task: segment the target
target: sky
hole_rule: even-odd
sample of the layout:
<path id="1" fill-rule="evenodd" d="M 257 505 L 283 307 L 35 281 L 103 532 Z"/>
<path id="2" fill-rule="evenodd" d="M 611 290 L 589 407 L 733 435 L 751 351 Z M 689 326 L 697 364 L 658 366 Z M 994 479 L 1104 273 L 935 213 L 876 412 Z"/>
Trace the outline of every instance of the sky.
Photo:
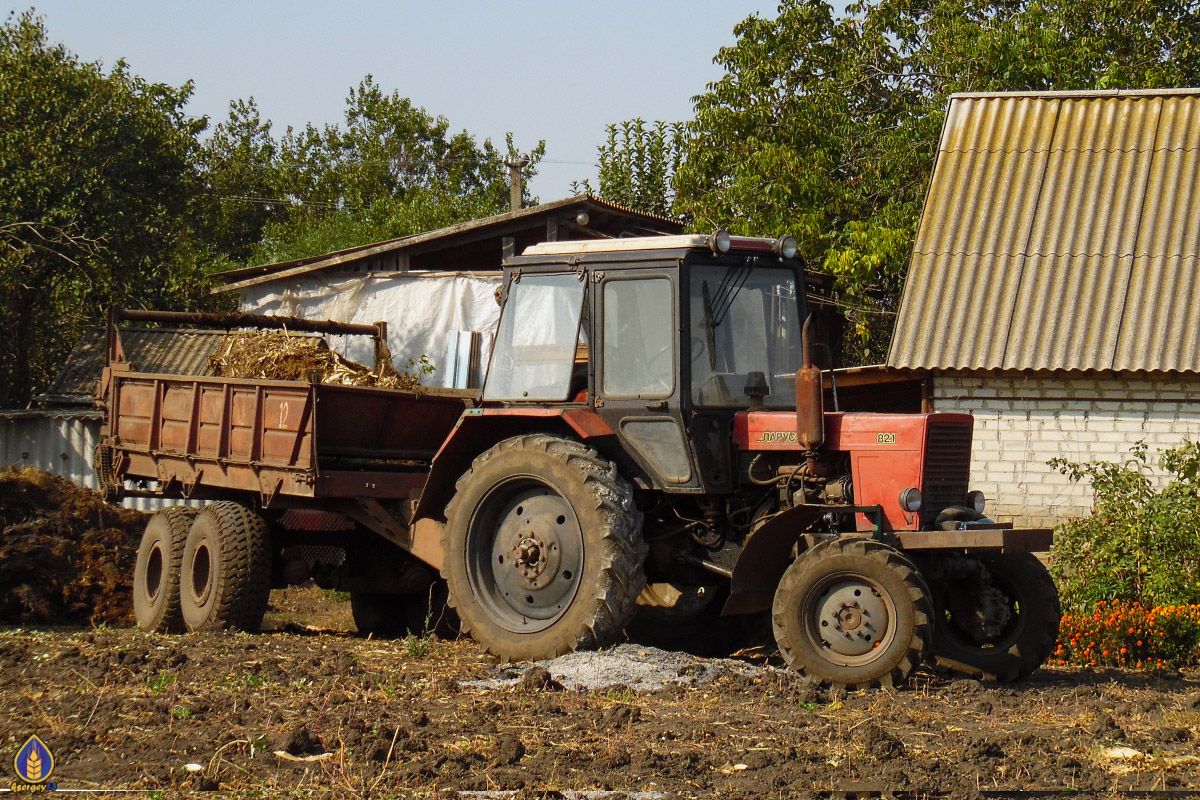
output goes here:
<path id="1" fill-rule="evenodd" d="M 49 36 L 87 61 L 101 61 L 106 69 L 122 57 L 134 73 L 150 81 L 179 85 L 190 79 L 196 84 L 187 112 L 218 122 L 226 117 L 230 100 L 253 97 L 278 136 L 291 127 L 342 123 L 347 93 L 369 73 L 385 91 L 395 90 L 432 114 L 447 117 L 453 130 L 464 130 L 502 145 L 509 130 L 524 152 L 544 138 L 548 149 L 530 190 L 544 202 L 569 196 L 571 181 L 589 178 L 597 188 L 595 161 L 608 124 L 636 117 L 677 121 L 692 117 L 692 98 L 723 73 L 711 62 L 720 47 L 734 43 L 733 26 L 750 15 L 776 16 L 776 0 L 631 0 L 536 2 L 365 0 L 334 3 L 264 0 L 121 0 L 41 0 L 32 6 L 45 20 Z M 30 5 L 8 6 L 20 12 Z"/>

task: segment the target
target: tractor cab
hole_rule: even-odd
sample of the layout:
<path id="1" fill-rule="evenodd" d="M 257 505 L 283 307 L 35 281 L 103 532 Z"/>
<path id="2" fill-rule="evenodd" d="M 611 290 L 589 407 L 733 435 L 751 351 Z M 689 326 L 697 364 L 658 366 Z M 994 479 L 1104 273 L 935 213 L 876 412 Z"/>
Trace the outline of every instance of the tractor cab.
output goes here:
<path id="1" fill-rule="evenodd" d="M 541 244 L 506 262 L 502 313 L 483 397 L 486 405 L 576 407 L 593 411 L 620 441 L 610 454 L 639 487 L 681 493 L 723 493 L 733 487 L 730 429 L 734 414 L 758 403 L 767 409 L 795 410 L 795 376 L 801 361 L 801 327 L 806 317 L 803 271 L 792 239 L 739 238 L 720 232 L 712 234 Z"/>

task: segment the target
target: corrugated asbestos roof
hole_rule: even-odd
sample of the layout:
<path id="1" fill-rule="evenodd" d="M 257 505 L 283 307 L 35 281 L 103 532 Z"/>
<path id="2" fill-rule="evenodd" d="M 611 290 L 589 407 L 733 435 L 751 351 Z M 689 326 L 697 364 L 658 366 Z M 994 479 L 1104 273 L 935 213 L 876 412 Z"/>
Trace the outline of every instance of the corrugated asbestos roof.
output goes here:
<path id="1" fill-rule="evenodd" d="M 241 332 L 228 331 L 122 328 L 121 340 L 127 359 L 140 372 L 203 376 L 211 375 L 210 360 L 231 336 Z M 105 364 L 106 334 L 105 329 L 95 328 L 84 332 L 61 370 L 45 393 L 37 399 L 43 403 L 89 403 Z"/>
<path id="2" fill-rule="evenodd" d="M 1200 90 L 960 95 L 951 98 L 888 360 L 889 367 L 940 369 L 1090 370 L 1200 372 Z"/>

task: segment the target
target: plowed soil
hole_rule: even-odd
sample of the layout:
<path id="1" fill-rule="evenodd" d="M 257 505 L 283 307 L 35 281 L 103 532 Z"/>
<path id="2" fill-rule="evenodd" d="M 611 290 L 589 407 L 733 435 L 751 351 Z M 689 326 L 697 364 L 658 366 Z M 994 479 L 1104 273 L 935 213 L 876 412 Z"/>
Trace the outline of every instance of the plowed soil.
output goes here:
<path id="1" fill-rule="evenodd" d="M 347 603 L 315 588 L 274 593 L 265 633 L 158 636 L 123 628 L 0 631 L 0 766 L 11 779 L 12 756 L 30 734 L 38 733 L 55 755 L 54 779 L 60 788 L 159 789 L 165 797 L 202 788 L 343 797 L 440 796 L 446 790 L 620 790 L 696 796 L 792 796 L 803 790 L 891 789 L 926 795 L 970 797 L 1001 790 L 1194 790 L 1200 797 L 1200 675 L 1046 669 L 1021 684 L 998 686 L 922 672 L 901 692 L 825 691 L 752 658 L 751 669 L 701 669 L 707 681 L 643 692 L 620 686 L 585 691 L 536 671 L 501 688 L 461 684 L 505 676 L 468 641 L 421 639 L 375 641 L 350 633 Z"/>

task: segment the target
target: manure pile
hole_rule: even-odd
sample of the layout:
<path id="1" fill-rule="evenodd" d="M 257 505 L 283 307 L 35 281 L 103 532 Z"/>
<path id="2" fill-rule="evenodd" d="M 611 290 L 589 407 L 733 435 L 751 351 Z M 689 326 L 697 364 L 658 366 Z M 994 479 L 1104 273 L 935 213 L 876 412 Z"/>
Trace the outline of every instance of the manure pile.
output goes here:
<path id="1" fill-rule="evenodd" d="M 231 337 L 222 351 L 211 358 L 210 365 L 214 376 L 266 380 L 314 381 L 327 384 L 400 389 L 412 389 L 418 381 L 410 375 L 393 371 L 377 371 L 344 358 L 328 348 L 326 342 L 318 337 L 298 335 L 284 331 L 244 332 Z"/>
<path id="2" fill-rule="evenodd" d="M 143 513 L 106 504 L 98 492 L 78 487 L 67 480 L 36 469 L 0 470 L 0 624 L 41 625 L 132 624 L 131 582 L 138 544 L 147 519 Z"/>

